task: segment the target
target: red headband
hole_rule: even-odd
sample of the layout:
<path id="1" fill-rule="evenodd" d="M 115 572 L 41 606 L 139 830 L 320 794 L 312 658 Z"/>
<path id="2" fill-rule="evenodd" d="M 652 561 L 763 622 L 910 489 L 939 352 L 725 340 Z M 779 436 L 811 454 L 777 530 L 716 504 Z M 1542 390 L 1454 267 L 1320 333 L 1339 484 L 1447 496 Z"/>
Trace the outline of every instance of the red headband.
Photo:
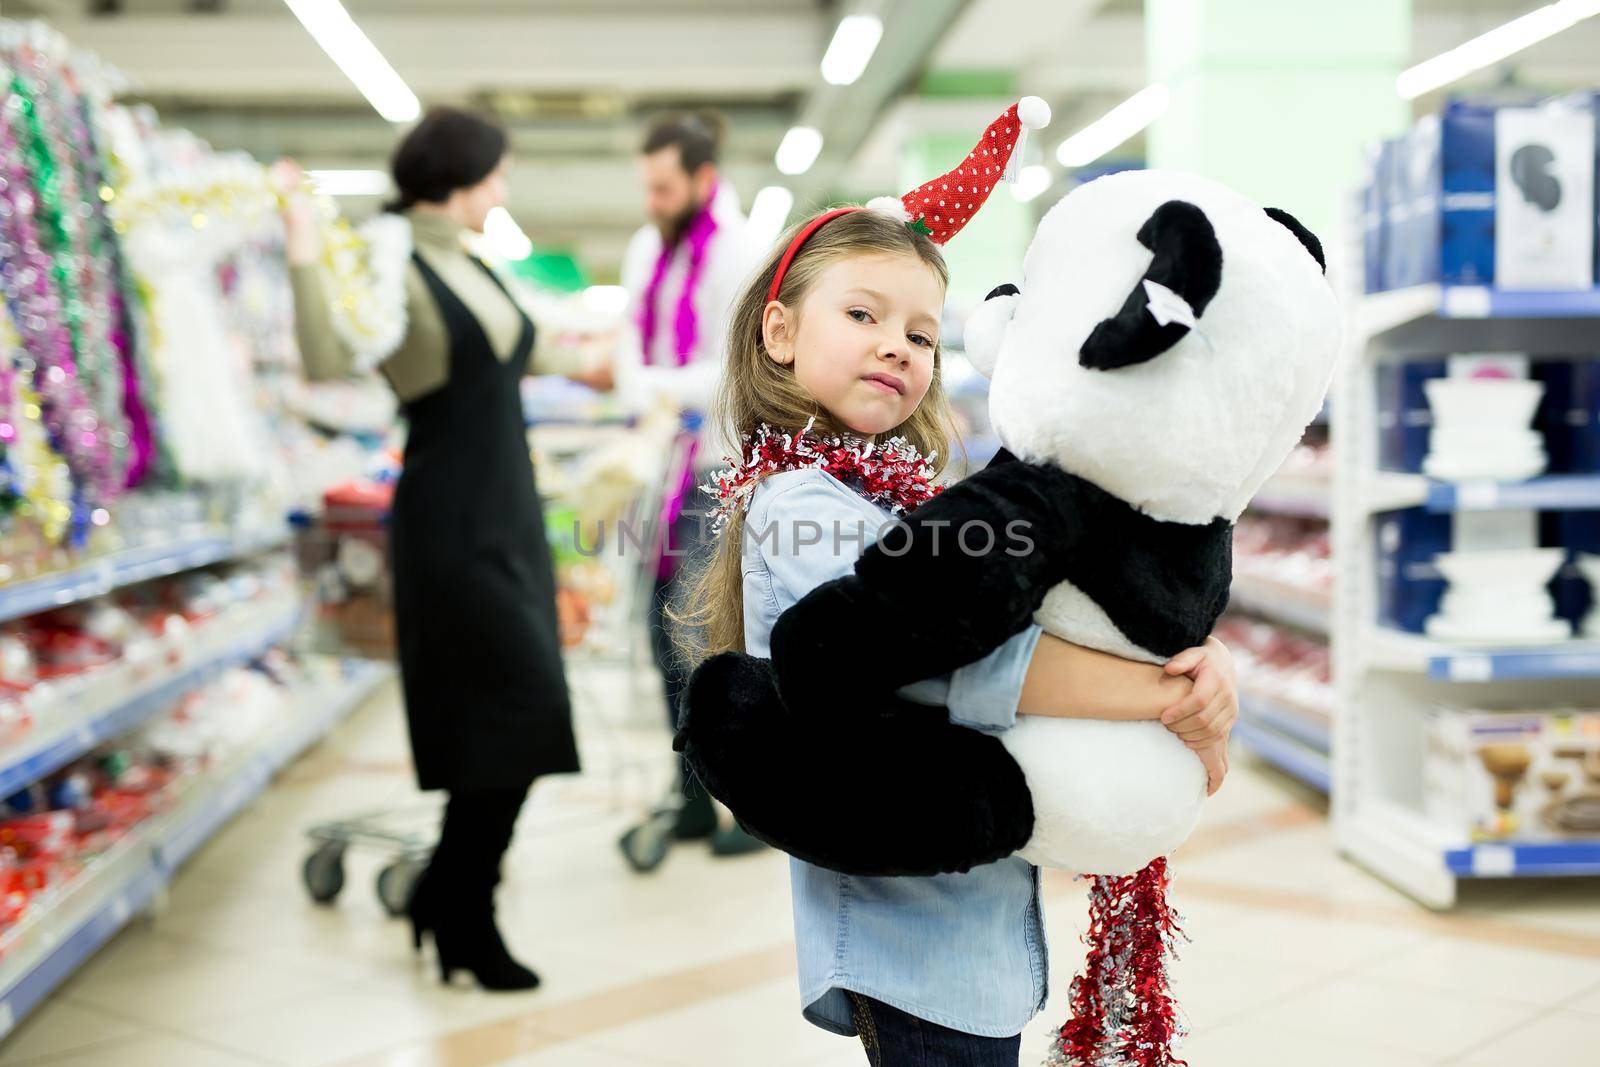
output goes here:
<path id="1" fill-rule="evenodd" d="M 1001 114 L 986 129 L 974 148 L 957 168 L 900 197 L 876 197 L 865 209 L 887 211 L 937 244 L 943 245 L 971 219 L 999 181 L 1013 178 L 1019 167 L 1026 130 L 1046 127 L 1051 113 L 1043 100 L 1027 96 Z M 851 206 L 829 210 L 813 219 L 796 234 L 780 260 L 767 294 L 767 303 L 776 301 L 786 274 L 802 246 L 821 227 L 836 218 L 864 208 Z"/>
<path id="2" fill-rule="evenodd" d="M 789 245 L 779 263 L 767 295 L 767 303 L 778 300 L 778 294 L 787 272 L 800 249 L 809 238 L 826 223 L 836 218 L 863 209 L 856 206 L 848 206 L 827 211 L 813 219 L 799 231 Z"/>

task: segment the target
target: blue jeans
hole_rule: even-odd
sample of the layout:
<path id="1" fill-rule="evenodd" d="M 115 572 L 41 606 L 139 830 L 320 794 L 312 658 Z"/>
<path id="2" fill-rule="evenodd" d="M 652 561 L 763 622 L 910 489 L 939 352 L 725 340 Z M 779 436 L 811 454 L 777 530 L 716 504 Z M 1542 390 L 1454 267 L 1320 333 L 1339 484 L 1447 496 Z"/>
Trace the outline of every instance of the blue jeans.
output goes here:
<path id="1" fill-rule="evenodd" d="M 940 1026 L 858 993 L 849 992 L 853 1019 L 871 1067 L 1019 1067 L 1020 1035 L 1004 1038 L 983 1037 Z"/>

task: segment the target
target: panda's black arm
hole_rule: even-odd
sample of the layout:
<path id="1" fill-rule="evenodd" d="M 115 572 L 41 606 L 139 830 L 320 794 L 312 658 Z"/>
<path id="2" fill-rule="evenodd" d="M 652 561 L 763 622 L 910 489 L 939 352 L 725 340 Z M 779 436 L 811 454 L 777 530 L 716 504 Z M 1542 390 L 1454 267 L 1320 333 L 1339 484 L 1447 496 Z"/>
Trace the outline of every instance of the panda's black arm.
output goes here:
<path id="1" fill-rule="evenodd" d="M 1068 478 L 1056 468 L 1015 461 L 990 465 L 909 514 L 907 531 L 891 532 L 858 561 L 855 574 L 817 587 L 779 617 L 772 636 L 773 661 L 727 652 L 700 664 L 691 679 L 675 743 L 706 790 L 729 807 L 750 832 L 798 858 L 853 875 L 931 874 L 965 870 L 1012 854 L 1032 836 L 1033 804 L 1022 773 L 997 738 L 949 722 L 948 712 L 899 699 L 894 690 L 976 660 L 1027 626 L 1047 590 L 1062 580 L 1068 554 L 1078 539 Z M 992 526 L 996 542 L 989 552 L 963 552 L 956 533 L 971 520 Z"/>
<path id="2" fill-rule="evenodd" d="M 771 639 L 773 663 L 788 701 L 805 701 L 845 686 L 876 698 L 922 679 L 939 676 L 976 661 L 1028 626 L 1048 590 L 1063 580 L 1080 534 L 1071 477 L 1052 465 L 1013 460 L 979 470 L 905 516 L 903 525 L 886 530 L 856 563 L 854 573 L 816 587 L 777 619 Z"/>

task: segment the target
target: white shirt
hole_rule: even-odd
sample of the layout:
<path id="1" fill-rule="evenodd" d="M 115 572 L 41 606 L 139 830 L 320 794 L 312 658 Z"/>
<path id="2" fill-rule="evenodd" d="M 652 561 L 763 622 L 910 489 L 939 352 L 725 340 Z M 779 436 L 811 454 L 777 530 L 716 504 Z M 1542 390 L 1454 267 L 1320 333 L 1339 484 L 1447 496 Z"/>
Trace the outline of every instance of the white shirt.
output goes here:
<path id="1" fill-rule="evenodd" d="M 681 368 L 676 357 L 675 315 L 688 272 L 690 253 L 688 242 L 682 242 L 672 254 L 656 298 L 656 326 L 649 363 L 645 360 L 638 323 L 641 306 L 662 246 L 661 234 L 653 224 L 644 225 L 632 236 L 624 256 L 621 281 L 629 296 L 615 363 L 616 389 L 627 405 L 643 410 L 667 401 L 679 408 L 704 413 L 709 409 L 726 356 L 725 347 L 730 310 L 764 250 L 752 246 L 736 192 L 726 180 L 721 178 L 710 209 L 718 225 L 707 246 L 700 283 L 694 295 L 697 324 L 696 348 Z M 695 465 L 703 470 L 721 465 L 722 455 L 733 448 L 703 436 Z"/>

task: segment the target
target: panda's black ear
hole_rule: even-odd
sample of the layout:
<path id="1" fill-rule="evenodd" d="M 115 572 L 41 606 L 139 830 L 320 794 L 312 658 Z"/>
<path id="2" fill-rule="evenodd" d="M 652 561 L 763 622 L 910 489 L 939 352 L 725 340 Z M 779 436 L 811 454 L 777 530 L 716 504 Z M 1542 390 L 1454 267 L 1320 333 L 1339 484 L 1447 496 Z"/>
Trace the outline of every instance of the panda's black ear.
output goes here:
<path id="1" fill-rule="evenodd" d="M 1326 262 L 1323 247 L 1319 239 L 1293 216 L 1280 208 L 1265 208 L 1265 215 L 1286 227 L 1300 242 L 1318 263 L 1324 273 L 1326 273 Z"/>
<path id="2" fill-rule="evenodd" d="M 1170 200 L 1159 206 L 1138 230 L 1137 239 L 1154 254 L 1149 267 L 1115 316 L 1100 321 L 1080 348 L 1079 363 L 1088 369 L 1110 370 L 1147 361 L 1175 346 L 1191 328 L 1166 311 L 1183 311 L 1182 305 L 1187 303 L 1187 318 L 1198 319 L 1219 289 L 1223 264 L 1221 248 L 1210 220 L 1199 207 L 1186 201 Z M 1164 297 L 1173 308 L 1162 305 L 1160 318 L 1156 313 L 1157 296 Z"/>

